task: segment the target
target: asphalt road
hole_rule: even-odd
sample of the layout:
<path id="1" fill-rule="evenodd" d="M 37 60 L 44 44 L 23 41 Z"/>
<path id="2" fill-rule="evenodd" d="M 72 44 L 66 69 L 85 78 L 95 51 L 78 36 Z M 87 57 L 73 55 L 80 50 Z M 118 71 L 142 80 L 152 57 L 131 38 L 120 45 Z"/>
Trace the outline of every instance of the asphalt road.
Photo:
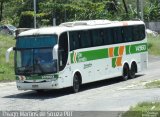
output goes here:
<path id="1" fill-rule="evenodd" d="M 68 89 L 59 90 L 47 91 L 41 94 L 39 94 L 34 91 L 19 91 L 17 90 L 15 82 L 7 83 L 0 83 L 0 110 L 6 111 L 6 110 L 10 111 L 14 110 L 14 111 L 18 110 L 29 111 L 39 111 L 37 110 L 46 111 L 125 111 L 129 109 L 130 107 L 135 105 L 140 102 L 149 101 L 160 101 L 160 89 L 156 88 L 152 89 L 145 89 L 143 85 L 147 82 L 154 81 L 152 80 L 160 79 L 160 57 L 149 56 L 149 66 L 148 70 L 142 73 L 139 73 L 135 79 L 128 80 L 123 82 L 118 78 L 111 79 L 94 83 L 88 84 L 83 86 L 81 91 L 79 93 L 75 94 L 70 93 L 70 90 Z"/>

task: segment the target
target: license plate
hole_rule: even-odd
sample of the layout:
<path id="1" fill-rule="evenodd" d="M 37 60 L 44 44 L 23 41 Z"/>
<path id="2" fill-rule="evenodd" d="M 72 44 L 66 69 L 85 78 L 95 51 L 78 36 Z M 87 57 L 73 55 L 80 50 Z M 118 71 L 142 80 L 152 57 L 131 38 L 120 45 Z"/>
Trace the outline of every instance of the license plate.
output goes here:
<path id="1" fill-rule="evenodd" d="M 32 85 L 32 88 L 38 88 L 38 85 Z"/>

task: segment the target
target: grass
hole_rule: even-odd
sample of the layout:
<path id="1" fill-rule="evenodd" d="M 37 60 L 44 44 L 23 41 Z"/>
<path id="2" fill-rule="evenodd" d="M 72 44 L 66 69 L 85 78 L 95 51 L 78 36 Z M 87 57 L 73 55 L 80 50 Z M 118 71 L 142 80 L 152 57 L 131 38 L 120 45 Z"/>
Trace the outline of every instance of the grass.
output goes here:
<path id="1" fill-rule="evenodd" d="M 8 63 L 7 64 L 5 60 L 5 56 L 6 50 L 10 47 L 11 47 L 15 46 L 15 42 L 14 37 L 13 37 L 9 35 L 0 34 L 0 81 L 13 81 L 15 78 L 14 71 L 13 67 L 14 69 L 14 59 L 13 61 L 14 57 L 14 53 L 12 52 L 10 56 L 10 62 Z"/>
<path id="2" fill-rule="evenodd" d="M 160 117 L 160 102 L 143 102 L 138 104 L 134 107 L 132 107 L 128 110 L 130 111 L 125 112 L 122 116 L 123 117 Z M 160 56 L 160 35 L 156 37 L 154 37 L 150 35 L 148 37 L 148 48 L 149 54 L 153 55 Z M 155 81 L 145 84 L 146 89 L 147 88 L 160 88 L 160 80 L 156 81 Z"/>
<path id="3" fill-rule="evenodd" d="M 143 102 L 138 104 L 134 107 L 132 107 L 128 110 L 130 111 L 125 112 L 122 116 L 123 117 L 160 117 L 160 102 Z"/>
<path id="4" fill-rule="evenodd" d="M 148 47 L 149 51 L 148 49 L 149 53 L 149 54 L 153 55 L 160 56 L 160 35 L 156 37 L 154 37 L 150 35 L 148 37 Z"/>
<path id="5" fill-rule="evenodd" d="M 145 87 L 148 88 L 160 88 L 160 80 L 156 80 L 158 81 L 155 81 L 145 84 Z"/>

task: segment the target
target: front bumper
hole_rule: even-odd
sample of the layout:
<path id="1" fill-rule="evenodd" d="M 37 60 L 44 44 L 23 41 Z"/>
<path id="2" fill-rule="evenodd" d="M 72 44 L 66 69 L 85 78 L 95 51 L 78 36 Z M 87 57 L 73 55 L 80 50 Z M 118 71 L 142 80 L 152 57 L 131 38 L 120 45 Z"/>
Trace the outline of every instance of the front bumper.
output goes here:
<path id="1" fill-rule="evenodd" d="M 58 89 L 62 88 L 58 83 L 57 81 L 53 81 L 43 82 L 34 82 L 36 83 L 30 82 L 21 82 L 17 81 L 16 84 L 17 82 L 17 86 L 18 90 L 33 90 L 48 89 Z"/>

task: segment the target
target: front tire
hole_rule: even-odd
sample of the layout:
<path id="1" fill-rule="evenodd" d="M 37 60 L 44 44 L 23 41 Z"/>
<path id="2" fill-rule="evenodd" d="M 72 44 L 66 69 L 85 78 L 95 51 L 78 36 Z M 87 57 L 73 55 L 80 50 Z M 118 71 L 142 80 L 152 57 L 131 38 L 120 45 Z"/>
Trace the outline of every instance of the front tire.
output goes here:
<path id="1" fill-rule="evenodd" d="M 73 85 L 72 89 L 73 87 L 73 92 L 76 93 L 79 91 L 80 87 L 80 82 L 79 78 L 77 74 L 75 74 L 73 78 Z"/>

